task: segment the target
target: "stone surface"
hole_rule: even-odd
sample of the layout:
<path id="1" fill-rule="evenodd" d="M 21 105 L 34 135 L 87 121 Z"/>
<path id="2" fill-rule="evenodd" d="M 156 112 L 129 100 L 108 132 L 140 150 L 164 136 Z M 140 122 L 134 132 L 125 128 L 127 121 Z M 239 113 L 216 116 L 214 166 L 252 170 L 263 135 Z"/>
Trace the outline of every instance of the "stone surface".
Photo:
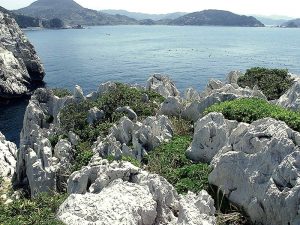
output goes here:
<path id="1" fill-rule="evenodd" d="M 179 96 L 179 92 L 176 87 L 172 80 L 167 76 L 166 76 L 159 74 L 155 74 L 149 78 L 147 82 L 146 89 L 146 90 L 150 91 L 150 90 L 154 91 L 158 93 L 166 98 L 172 96 Z"/>
<path id="2" fill-rule="evenodd" d="M 209 182 L 217 187 L 234 203 L 243 208 L 250 217 L 252 221 L 258 224 L 262 223 L 267 225 L 280 224 L 299 224 L 300 178 L 300 153 L 299 149 L 300 141 L 300 134 L 292 130 L 283 122 L 268 118 L 248 124 L 240 123 L 231 133 L 227 140 L 224 137 L 224 142 L 229 142 L 216 154 L 211 163 L 213 170 L 209 176 Z"/>
<path id="3" fill-rule="evenodd" d="M 201 162 L 210 163 L 214 156 L 227 144 L 229 136 L 232 132 L 237 126 L 239 122 L 226 120 L 222 114 L 218 113 L 211 113 L 206 116 L 198 120 L 195 124 L 193 140 L 191 144 L 186 153 L 187 157 L 192 160 L 197 162 Z"/>
<path id="4" fill-rule="evenodd" d="M 105 114 L 103 110 L 100 110 L 96 107 L 94 107 L 92 108 L 88 111 L 87 121 L 90 125 L 94 124 L 94 123 L 102 120 L 103 118 L 104 120 Z"/>
<path id="5" fill-rule="evenodd" d="M 238 82 L 239 77 L 243 75 L 240 71 L 232 71 L 227 75 L 226 82 L 229 84 L 237 84 Z"/>
<path id="6" fill-rule="evenodd" d="M 159 116 L 155 117 L 149 117 L 145 119 L 142 123 L 136 122 L 131 121 L 128 117 L 124 117 L 116 124 L 111 128 L 109 134 L 105 139 L 101 139 L 96 142 L 93 147 L 93 151 L 103 157 L 112 156 L 116 159 L 120 159 L 122 155 L 126 156 L 130 156 L 139 160 L 149 151 L 157 147 L 162 143 L 171 139 L 173 134 L 172 126 L 171 123 L 166 116 Z"/>
<path id="7" fill-rule="evenodd" d="M 0 177 L 2 177 L 4 179 L 11 179 L 15 171 L 16 163 L 17 148 L 15 144 L 6 140 L 5 136 L 0 132 Z"/>
<path id="8" fill-rule="evenodd" d="M 83 93 L 83 91 L 81 87 L 77 85 L 76 85 L 74 89 L 73 97 L 76 103 L 79 103 L 85 100 L 86 98 Z"/>
<path id="9" fill-rule="evenodd" d="M 63 175 L 70 166 L 70 159 L 69 155 L 71 154 L 70 143 L 65 140 L 64 142 L 59 142 L 55 150 L 51 145 L 49 139 L 53 134 L 53 130 L 57 126 L 59 126 L 59 113 L 62 108 L 69 104 L 74 102 L 73 97 L 58 98 L 57 96 L 54 96 L 52 90 L 42 89 L 37 89 L 29 102 L 25 112 L 22 131 L 20 137 L 20 148 L 18 152 L 16 170 L 14 182 L 16 186 L 20 186 L 29 189 L 32 196 L 33 196 L 41 192 L 56 191 L 58 187 L 62 187 L 61 183 L 66 181 Z M 54 119 L 51 125 L 47 121 L 51 115 Z"/>
<path id="10" fill-rule="evenodd" d="M 36 53 L 35 49 L 27 39 L 24 34 L 18 26 L 13 18 L 6 14 L 0 13 L 0 32 L 1 36 L 0 53 L 0 98 L 8 98 L 19 97 L 23 95 L 27 94 L 33 89 L 35 81 L 42 81 L 45 74 L 44 69 L 41 63 L 39 58 Z"/>
<path id="11" fill-rule="evenodd" d="M 132 120 L 136 121 L 137 119 L 137 115 L 129 106 L 125 106 L 123 107 L 118 107 L 116 110 L 116 112 L 127 114 L 126 115 L 130 120 Z"/>
<path id="12" fill-rule="evenodd" d="M 60 206 L 57 217 L 67 224 L 106 224 L 104 225 L 119 224 L 141 224 L 158 225 L 169 224 L 204 225 L 216 224 L 214 214 L 215 210 L 212 198 L 204 191 L 200 192 L 198 196 L 190 192 L 187 196 L 179 196 L 173 187 L 163 178 L 157 175 L 149 173 L 138 168 L 127 162 L 114 162 L 109 164 L 107 160 L 102 160 L 99 158 L 92 164 L 72 174 L 69 180 L 68 187 L 68 192 L 72 195 Z"/>
<path id="13" fill-rule="evenodd" d="M 288 108 L 294 110 L 299 110 L 300 108 L 300 81 L 298 81 L 293 84 L 293 85 L 288 91 L 277 100 L 276 104 L 280 106 Z"/>

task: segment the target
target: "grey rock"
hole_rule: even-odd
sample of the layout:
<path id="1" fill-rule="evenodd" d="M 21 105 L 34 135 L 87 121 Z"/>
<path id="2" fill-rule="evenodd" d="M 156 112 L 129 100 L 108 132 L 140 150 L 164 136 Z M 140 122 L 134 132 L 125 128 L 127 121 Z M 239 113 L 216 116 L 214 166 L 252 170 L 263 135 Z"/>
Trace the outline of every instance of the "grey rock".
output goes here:
<path id="1" fill-rule="evenodd" d="M 0 132 L 0 177 L 2 177 L 4 179 L 10 180 L 12 177 L 15 171 L 16 163 L 17 152 L 17 148 L 15 144 L 6 140 L 5 136 Z"/>
<path id="2" fill-rule="evenodd" d="M 294 110 L 299 110 L 300 108 L 300 82 L 295 82 L 291 88 L 283 95 L 277 100 L 276 104 L 280 106 L 288 108 Z"/>
<path id="3" fill-rule="evenodd" d="M 124 224 L 147 224 L 151 225 L 168 224 L 186 224 L 190 225 L 203 224 L 216 224 L 214 214 L 215 210 L 212 199 L 204 190 L 197 195 L 190 193 L 186 196 L 179 196 L 173 187 L 163 178 L 157 175 L 149 173 L 138 168 L 127 162 L 114 162 L 109 164 L 107 160 L 103 160 L 99 159 L 96 163 L 83 168 L 70 176 L 68 187 L 68 192 L 72 195 L 60 206 L 57 217 L 67 224 L 120 224 L 120 217 Z M 179 217 L 175 216 L 175 212 L 179 212 Z"/>
<path id="4" fill-rule="evenodd" d="M 116 110 L 116 112 L 123 113 L 125 113 L 130 120 L 136 121 L 137 119 L 137 115 L 129 106 L 125 106 L 123 107 L 118 107 Z"/>
<path id="5" fill-rule="evenodd" d="M 193 88 L 187 88 L 185 91 L 184 95 L 184 99 L 189 101 L 200 100 L 200 96 L 198 92 Z"/>
<path id="6" fill-rule="evenodd" d="M 239 122 L 226 120 L 222 114 L 218 113 L 211 113 L 206 116 L 198 120 L 195 124 L 193 140 L 191 144 L 186 153 L 187 157 L 192 160 L 197 162 L 201 162 L 210 163 L 213 158 L 223 147 L 227 145 L 228 139 L 233 130 L 237 127 L 238 123 Z"/>
<path id="7" fill-rule="evenodd" d="M 159 115 L 175 116 L 179 116 L 183 114 L 182 113 L 184 109 L 184 105 L 182 101 L 179 97 L 167 97 L 163 103 L 162 103 L 158 112 Z"/>
<path id="8" fill-rule="evenodd" d="M 176 97 L 174 96 L 179 96 L 179 92 L 176 87 L 172 80 L 167 76 L 162 75 L 158 74 L 154 74 L 148 79 L 146 87 L 146 90 L 150 91 L 151 90 L 156 92 L 166 98 L 171 96 Z"/>
<path id="9" fill-rule="evenodd" d="M 87 121 L 90 125 L 91 125 L 98 121 L 100 121 L 104 119 L 105 115 L 104 111 L 102 110 L 100 110 L 96 107 L 91 108 L 88 112 Z"/>
<path id="10" fill-rule="evenodd" d="M 231 71 L 227 76 L 226 80 L 227 84 L 237 84 L 238 82 L 239 76 L 240 78 L 243 74 L 239 71 Z"/>
<path id="11" fill-rule="evenodd" d="M 33 86 L 31 85 L 36 81 L 42 81 L 45 74 L 44 69 L 36 52 L 34 48 L 25 36 L 13 18 L 6 14 L 0 12 L 0 32 L 1 36 L 0 53 L 0 97 L 8 98 L 19 97 L 23 95 L 28 94 L 31 90 Z"/>
<path id="12" fill-rule="evenodd" d="M 83 91 L 81 87 L 77 85 L 76 85 L 74 90 L 73 97 L 75 102 L 78 103 L 79 103 L 85 100 L 86 99 L 83 93 Z"/>
<path id="13" fill-rule="evenodd" d="M 98 95 L 102 95 L 110 91 L 112 91 L 116 89 L 117 87 L 116 83 L 110 81 L 105 83 L 100 84 L 100 85 L 97 92 L 98 92 Z"/>
<path id="14" fill-rule="evenodd" d="M 300 187 L 299 183 L 300 177 L 300 153 L 299 149 L 300 141 L 300 134 L 292 130 L 283 122 L 268 118 L 248 124 L 240 123 L 237 128 L 232 131 L 229 137 L 228 142 L 216 155 L 212 160 L 211 164 L 214 169 L 209 176 L 209 182 L 219 188 L 229 199 L 229 200 L 243 208 L 250 217 L 253 222 L 269 225 L 278 224 L 299 224 L 299 213 Z M 225 137 L 224 142 L 227 142 Z"/>

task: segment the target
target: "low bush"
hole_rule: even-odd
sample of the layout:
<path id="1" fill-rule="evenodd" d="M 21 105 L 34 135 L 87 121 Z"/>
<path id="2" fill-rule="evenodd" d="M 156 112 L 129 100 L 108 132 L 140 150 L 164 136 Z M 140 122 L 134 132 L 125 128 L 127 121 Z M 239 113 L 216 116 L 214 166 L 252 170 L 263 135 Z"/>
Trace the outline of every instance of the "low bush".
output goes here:
<path id="1" fill-rule="evenodd" d="M 217 104 L 214 105 L 205 110 L 205 114 L 212 112 L 219 112 L 223 114 L 225 118 L 232 120 L 236 120 L 242 122 L 251 123 L 259 119 L 270 117 L 279 120 L 283 121 L 290 127 L 295 130 L 300 132 L 300 112 L 296 112 L 270 103 L 264 100 L 255 98 L 241 98 L 243 99 L 238 99 Z"/>
<path id="2" fill-rule="evenodd" d="M 56 219 L 56 213 L 58 208 L 68 196 L 64 195 L 55 194 L 51 194 L 42 194 L 32 199 L 21 198 L 21 199 L 13 201 L 11 204 L 5 205 L 0 202 L 0 224 L 7 225 L 18 225 L 22 224 L 27 225 L 63 225 L 63 223 Z"/>
<path id="3" fill-rule="evenodd" d="M 76 148 L 75 146 L 76 150 L 74 157 L 74 162 L 73 167 L 71 172 L 77 171 L 81 169 L 82 167 L 87 165 L 91 159 L 94 154 L 92 150 L 91 146 L 89 142 L 82 142 L 78 144 L 77 143 Z"/>
<path id="4" fill-rule="evenodd" d="M 277 99 L 287 91 L 292 85 L 294 81 L 293 80 L 288 72 L 288 70 L 282 69 L 270 69 L 258 67 L 248 69 L 245 74 L 238 79 L 238 83 L 241 87 L 245 87 L 247 86 L 251 88 L 253 88 L 256 84 L 260 90 L 265 94 L 268 99 L 268 100 L 272 100 Z"/>
<path id="5" fill-rule="evenodd" d="M 185 193 L 188 191 L 192 191 L 196 193 L 204 189 L 208 190 L 208 175 L 210 171 L 210 168 L 208 164 L 194 164 L 186 157 L 185 152 L 189 146 L 191 142 L 191 136 L 176 136 L 169 142 L 163 144 L 149 153 L 143 160 L 146 165 L 146 169 L 153 173 L 157 173 L 167 179 L 176 189 L 180 193 Z"/>
<path id="6" fill-rule="evenodd" d="M 68 96 L 71 96 L 72 95 L 70 91 L 68 89 L 60 88 L 56 88 L 52 89 L 54 95 L 60 98 Z"/>

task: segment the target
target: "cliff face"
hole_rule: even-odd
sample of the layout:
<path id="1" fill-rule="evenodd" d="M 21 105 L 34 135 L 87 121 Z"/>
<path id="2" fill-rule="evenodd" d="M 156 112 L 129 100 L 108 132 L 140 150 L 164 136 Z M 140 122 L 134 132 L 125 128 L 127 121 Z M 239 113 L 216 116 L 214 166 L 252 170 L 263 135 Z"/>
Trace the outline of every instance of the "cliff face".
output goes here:
<path id="1" fill-rule="evenodd" d="M 12 18 L 7 14 L 0 12 L 0 32 L 1 36 L 0 51 L 0 98 L 10 98 L 19 97 L 23 95 L 27 94 L 32 90 L 34 83 L 42 81 L 44 77 L 45 73 L 44 69 L 38 56 L 37 55 L 35 50 L 31 43 L 27 39 L 13 18 Z"/>

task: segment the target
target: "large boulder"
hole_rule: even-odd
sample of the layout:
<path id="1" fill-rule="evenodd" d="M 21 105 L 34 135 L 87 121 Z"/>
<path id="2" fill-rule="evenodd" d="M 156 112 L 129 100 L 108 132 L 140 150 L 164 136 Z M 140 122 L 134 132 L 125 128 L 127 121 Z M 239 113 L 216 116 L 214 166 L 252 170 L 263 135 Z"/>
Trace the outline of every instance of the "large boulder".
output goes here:
<path id="1" fill-rule="evenodd" d="M 4 179 L 11 179 L 15 171 L 16 164 L 17 148 L 15 144 L 6 140 L 4 135 L 0 132 L 0 177 Z"/>
<path id="2" fill-rule="evenodd" d="M 8 98 L 19 97 L 23 95 L 27 94 L 33 89 L 35 81 L 42 81 L 45 74 L 44 69 L 36 52 L 33 46 L 27 39 L 24 34 L 18 26 L 14 19 L 8 15 L 0 12 L 0 32 L 1 36 L 0 53 L 0 98 Z"/>
<path id="3" fill-rule="evenodd" d="M 82 224 L 101 224 L 105 225 L 118 224 L 147 224 L 151 225 L 174 224 L 191 225 L 208 224 L 216 224 L 214 215 L 215 211 L 212 198 L 204 190 L 197 195 L 190 193 L 186 196 L 179 196 L 173 187 L 163 178 L 157 175 L 149 173 L 138 168 L 127 162 L 114 162 L 109 164 L 107 160 L 102 160 L 99 158 L 92 164 L 76 172 L 71 175 L 68 184 L 68 192 L 72 195 L 60 206 L 57 217 L 67 224 L 77 225 Z"/>
<path id="4" fill-rule="evenodd" d="M 209 176 L 209 182 L 217 187 L 234 203 L 243 208 L 250 217 L 252 221 L 258 224 L 262 223 L 267 225 L 282 224 L 299 224 L 300 220 L 299 212 L 300 190 L 300 153 L 299 149 L 300 141 L 300 134 L 291 129 L 283 122 L 268 118 L 256 121 L 251 124 L 240 123 L 231 133 L 229 137 L 224 137 L 225 146 L 216 154 L 211 163 L 213 170 Z M 216 138 L 216 145 L 219 144 L 218 138 Z"/>
<path id="5" fill-rule="evenodd" d="M 238 122 L 234 121 L 226 120 L 222 114 L 218 113 L 211 113 L 206 116 L 198 120 L 195 124 L 193 140 L 191 144 L 186 153 L 187 157 L 194 161 L 199 162 L 203 162 L 210 163 L 213 158 L 227 143 L 229 137 L 232 132 L 237 126 Z"/>
<path id="6" fill-rule="evenodd" d="M 276 104 L 280 106 L 288 108 L 294 110 L 299 110 L 300 108 L 300 81 L 298 81 L 293 84 L 293 85 L 288 91 L 277 100 Z"/>
<path id="7" fill-rule="evenodd" d="M 167 76 L 162 75 L 158 74 L 155 74 L 149 78 L 147 82 L 146 89 L 146 90 L 150 91 L 150 90 L 154 91 L 158 93 L 166 98 L 172 96 L 179 96 L 179 92 L 176 87 L 172 80 Z"/>

